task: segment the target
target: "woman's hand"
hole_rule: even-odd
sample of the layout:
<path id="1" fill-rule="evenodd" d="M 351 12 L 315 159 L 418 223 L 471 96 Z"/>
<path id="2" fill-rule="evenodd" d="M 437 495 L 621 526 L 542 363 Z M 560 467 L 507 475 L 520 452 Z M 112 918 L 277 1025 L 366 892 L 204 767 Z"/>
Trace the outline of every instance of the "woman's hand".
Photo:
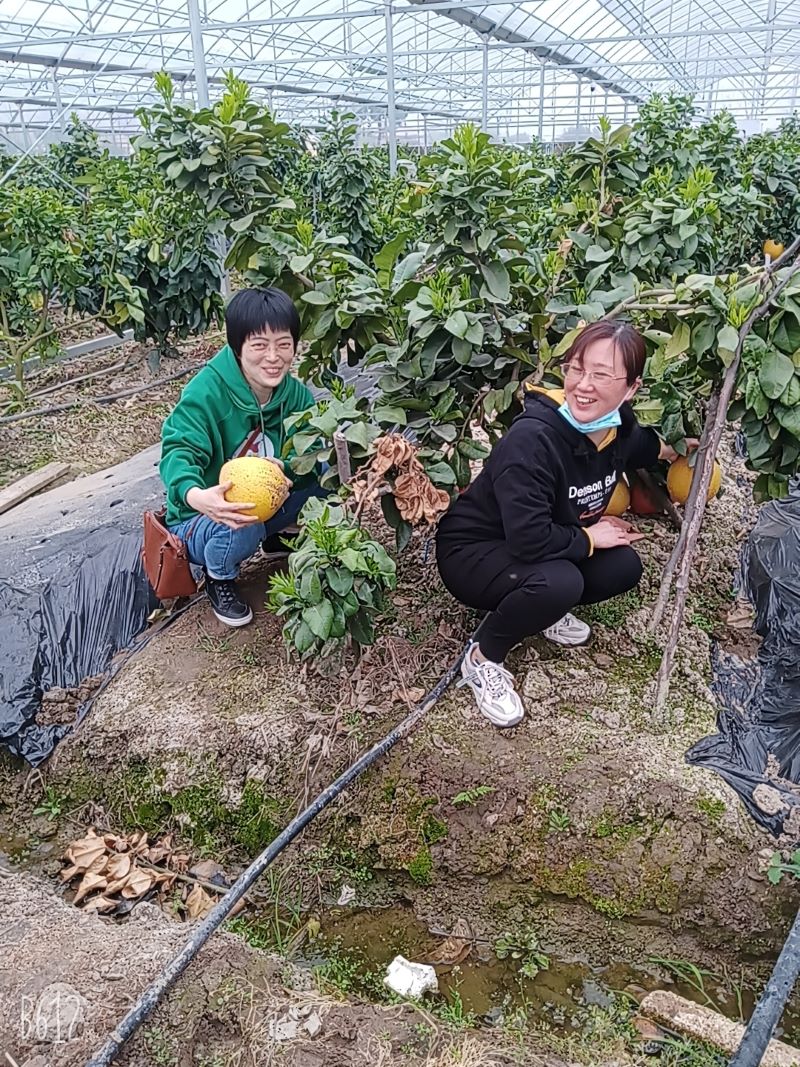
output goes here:
<path id="1" fill-rule="evenodd" d="M 630 545 L 644 538 L 643 534 L 639 533 L 631 524 L 617 517 L 603 517 L 598 523 L 588 529 L 595 549 L 604 549 Z"/>
<path id="2" fill-rule="evenodd" d="M 680 455 L 672 446 L 662 441 L 658 459 L 665 460 L 670 463 L 674 462 Z M 699 447 L 699 439 L 693 438 L 686 438 L 685 441 L 687 449 L 687 455 L 694 451 Z"/>
<path id="3" fill-rule="evenodd" d="M 205 489 L 194 487 L 186 494 L 186 502 L 188 506 L 216 522 L 236 530 L 261 521 L 256 515 L 243 514 L 254 507 L 254 503 L 236 503 L 227 501 L 224 495 L 233 485 L 232 481 Z"/>

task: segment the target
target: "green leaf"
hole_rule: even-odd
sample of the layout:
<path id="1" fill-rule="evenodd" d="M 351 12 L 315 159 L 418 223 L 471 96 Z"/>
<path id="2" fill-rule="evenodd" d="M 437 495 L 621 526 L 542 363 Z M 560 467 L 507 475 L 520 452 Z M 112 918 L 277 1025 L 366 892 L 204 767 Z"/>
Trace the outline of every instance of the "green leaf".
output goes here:
<path id="1" fill-rule="evenodd" d="M 392 284 L 394 289 L 414 277 L 422 264 L 425 257 L 424 251 L 415 251 L 408 255 L 398 263 L 394 273 Z"/>
<path id="2" fill-rule="evenodd" d="M 582 331 L 583 327 L 576 327 L 565 334 L 563 338 L 559 341 L 552 354 L 555 359 L 565 354 Z"/>
<path id="3" fill-rule="evenodd" d="M 489 291 L 501 302 L 507 302 L 510 298 L 510 277 L 507 269 L 502 262 L 497 260 L 480 264 L 480 270 Z"/>
<path id="4" fill-rule="evenodd" d="M 485 445 L 470 438 L 465 438 L 458 442 L 457 450 L 468 459 L 479 460 L 485 459 L 490 453 L 490 449 Z"/>
<path id="5" fill-rule="evenodd" d="M 304 302 L 314 305 L 325 306 L 332 303 L 332 297 L 317 289 L 315 289 L 303 294 L 301 298 Z"/>
<path id="6" fill-rule="evenodd" d="M 734 358 L 739 339 L 738 333 L 734 327 L 729 324 L 725 324 L 717 333 L 717 348 L 720 359 L 726 367 L 730 366 Z"/>
<path id="7" fill-rule="evenodd" d="M 405 246 L 409 238 L 407 233 L 401 232 L 385 244 L 374 256 L 374 265 L 378 270 L 387 272 L 391 270 L 395 263 L 398 256 Z"/>
<path id="8" fill-rule="evenodd" d="M 354 578 L 352 572 L 345 568 L 333 567 L 329 567 L 325 573 L 326 579 L 331 591 L 340 597 L 344 598 L 352 591 Z"/>
<path id="9" fill-rule="evenodd" d="M 406 520 L 401 520 L 400 524 L 396 527 L 395 532 L 396 549 L 398 553 L 403 552 L 412 539 L 413 533 L 413 528 Z"/>
<path id="10" fill-rule="evenodd" d="M 302 613 L 302 620 L 310 629 L 315 636 L 322 640 L 328 640 L 334 618 L 333 606 L 329 600 L 323 599 L 317 604 L 305 608 Z"/>
<path id="11" fill-rule="evenodd" d="M 451 486 L 456 484 L 456 475 L 452 468 L 446 463 L 442 461 L 426 467 L 426 472 L 431 480 L 435 484 L 442 486 Z"/>
<path id="12" fill-rule="evenodd" d="M 339 558 L 342 565 L 352 572 L 357 573 L 365 573 L 368 569 L 364 555 L 352 548 L 346 548 L 340 554 Z"/>
<path id="13" fill-rule="evenodd" d="M 682 321 L 678 326 L 665 347 L 665 359 L 670 360 L 679 354 L 687 351 L 689 347 L 691 339 L 691 329 L 688 323 Z"/>
<path id="14" fill-rule="evenodd" d="M 315 636 L 313 632 L 306 622 L 301 619 L 294 635 L 294 643 L 297 650 L 301 655 L 305 653 L 311 649 L 315 642 Z"/>
<path id="15" fill-rule="evenodd" d="M 470 327 L 470 323 L 465 312 L 459 309 L 454 312 L 449 316 L 444 325 L 445 329 L 454 336 L 458 338 L 465 339 Z"/>
<path id="16" fill-rule="evenodd" d="M 774 400 L 779 398 L 794 374 L 794 366 L 792 360 L 787 356 L 775 349 L 769 349 L 764 357 L 759 369 L 759 384 L 767 397 Z"/>
<path id="17" fill-rule="evenodd" d="M 614 249 L 604 249 L 596 243 L 588 247 L 585 254 L 585 259 L 587 263 L 604 263 L 613 257 L 614 253 Z"/>
<path id="18" fill-rule="evenodd" d="M 362 609 L 348 619 L 348 630 L 355 641 L 360 645 L 364 646 L 371 645 L 374 641 L 374 628 L 367 612 Z"/>
<path id="19" fill-rule="evenodd" d="M 356 422 L 347 427 L 343 434 L 344 438 L 349 442 L 358 445 L 365 450 L 369 449 L 370 441 L 369 426 L 364 422 Z"/>
<path id="20" fill-rule="evenodd" d="M 289 263 L 290 269 L 295 273 L 301 273 L 305 272 L 307 268 L 313 261 L 314 257 L 313 252 L 305 255 L 297 255 L 290 258 Z"/>
<path id="21" fill-rule="evenodd" d="M 385 519 L 390 528 L 397 530 L 404 521 L 401 516 L 393 494 L 389 493 L 381 496 L 381 507 Z"/>
<path id="22" fill-rule="evenodd" d="M 379 423 L 384 424 L 398 424 L 404 426 L 407 424 L 407 415 L 403 408 L 389 405 L 382 405 L 375 408 L 372 413 L 373 418 Z"/>
<path id="23" fill-rule="evenodd" d="M 250 213 L 231 222 L 230 225 L 231 230 L 236 233 L 241 233 L 251 228 L 255 218 L 255 213 Z"/>

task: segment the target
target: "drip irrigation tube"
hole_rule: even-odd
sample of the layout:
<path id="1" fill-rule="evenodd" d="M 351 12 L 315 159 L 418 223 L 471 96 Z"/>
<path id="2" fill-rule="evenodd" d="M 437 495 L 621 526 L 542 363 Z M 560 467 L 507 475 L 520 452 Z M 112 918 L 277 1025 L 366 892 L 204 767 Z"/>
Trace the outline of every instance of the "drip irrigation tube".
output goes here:
<path id="1" fill-rule="evenodd" d="M 359 776 L 413 730 L 428 710 L 435 705 L 455 678 L 469 643 L 420 703 L 387 735 L 364 754 L 335 780 L 278 835 L 240 876 L 199 925 L 178 953 L 144 992 L 85 1067 L 107 1067 L 117 1056 L 125 1043 L 149 1016 L 162 998 L 172 987 L 209 938 L 227 917 L 238 902 L 277 857 L 325 807 L 335 799 Z"/>
<path id="2" fill-rule="evenodd" d="M 729 1067 L 758 1067 L 769 1044 L 800 971 L 800 910 L 798 912 L 772 973 L 747 1025 L 738 1049 L 729 1063 Z"/>

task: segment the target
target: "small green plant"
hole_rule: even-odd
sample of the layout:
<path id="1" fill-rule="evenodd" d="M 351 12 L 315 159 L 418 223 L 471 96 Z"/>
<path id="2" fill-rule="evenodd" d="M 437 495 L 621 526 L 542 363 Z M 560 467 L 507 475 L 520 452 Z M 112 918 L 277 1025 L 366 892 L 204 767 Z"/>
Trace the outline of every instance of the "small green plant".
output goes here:
<path id="1" fill-rule="evenodd" d="M 173 1067 L 177 1062 L 177 1052 L 174 1038 L 161 1027 L 151 1027 L 144 1032 L 144 1041 L 148 1053 L 156 1067 Z"/>
<path id="2" fill-rule="evenodd" d="M 549 830 L 553 832 L 566 832 L 569 828 L 571 824 L 571 817 L 565 810 L 556 808 L 550 811 L 548 819 Z"/>
<path id="3" fill-rule="evenodd" d="M 722 1014 L 730 1014 L 730 1011 L 723 1011 L 721 1005 L 728 1003 L 732 999 L 736 1004 L 738 1021 L 744 1021 L 744 990 L 745 986 L 743 973 L 736 979 L 724 966 L 721 975 L 699 967 L 690 961 L 658 957 L 651 957 L 651 962 L 666 968 L 678 982 L 689 986 L 706 1006 Z"/>
<path id="4" fill-rule="evenodd" d="M 784 873 L 788 874 L 797 879 L 800 878 L 800 850 L 795 850 L 791 855 L 788 861 L 785 861 L 781 852 L 775 851 L 771 856 L 767 871 L 767 877 L 770 883 L 774 885 L 780 882 Z"/>
<path id="5" fill-rule="evenodd" d="M 696 612 L 691 615 L 691 623 L 708 634 L 713 634 L 715 628 L 715 624 L 714 620 L 704 613 L 700 612 Z"/>
<path id="6" fill-rule="evenodd" d="M 436 1006 L 434 1012 L 441 1020 L 451 1027 L 458 1029 L 472 1028 L 477 1025 L 477 1017 L 475 1013 L 467 1010 L 460 992 L 458 983 L 447 991 L 448 999 Z"/>
<path id="7" fill-rule="evenodd" d="M 56 821 L 63 813 L 65 805 L 68 799 L 64 794 L 60 793 L 51 786 L 46 786 L 41 801 L 32 813 L 35 815 L 45 815 L 52 821 Z"/>
<path id="8" fill-rule="evenodd" d="M 496 941 L 494 945 L 495 956 L 501 960 L 508 958 L 519 961 L 519 973 L 525 977 L 531 979 L 535 978 L 541 970 L 548 970 L 550 961 L 549 957 L 540 947 L 538 935 L 533 929 L 526 928 L 515 933 L 505 932 Z"/>
<path id="9" fill-rule="evenodd" d="M 287 574 L 274 574 L 270 581 L 269 606 L 278 616 L 285 619 L 283 633 L 286 644 L 303 658 L 329 655 L 351 640 L 361 647 L 374 643 L 374 621 L 385 608 L 384 593 L 396 587 L 396 565 L 379 543 L 369 539 L 342 506 L 311 498 L 300 515 L 301 532 L 295 542 Z"/>
<path id="10" fill-rule="evenodd" d="M 267 906 L 257 915 L 252 917 L 238 916 L 228 921 L 227 929 L 241 937 L 255 948 L 289 957 L 293 953 L 298 933 L 302 926 L 302 900 L 297 891 L 292 892 L 287 889 L 285 876 L 270 870 L 268 874 L 269 898 Z"/>
<path id="11" fill-rule="evenodd" d="M 431 853 L 426 844 L 408 863 L 406 868 L 410 877 L 420 885 L 429 885 L 431 881 L 431 875 L 433 864 Z"/>
<path id="12" fill-rule="evenodd" d="M 699 811 L 707 816 L 712 823 L 717 824 L 725 813 L 727 809 L 725 802 L 720 799 L 707 794 L 703 794 L 698 798 L 697 805 Z"/>
<path id="13" fill-rule="evenodd" d="M 314 969 L 314 974 L 321 992 L 342 997 L 353 995 L 360 996 L 379 1002 L 386 1002 L 391 996 L 383 983 L 381 975 L 370 968 L 365 956 L 356 949 L 345 949 L 338 939 L 329 943 L 324 947 L 325 961 Z"/>
<path id="14" fill-rule="evenodd" d="M 465 805 L 474 806 L 482 799 L 492 794 L 496 791 L 495 787 L 483 785 L 480 785 L 470 788 L 457 794 L 451 799 L 454 806 L 460 806 Z"/>

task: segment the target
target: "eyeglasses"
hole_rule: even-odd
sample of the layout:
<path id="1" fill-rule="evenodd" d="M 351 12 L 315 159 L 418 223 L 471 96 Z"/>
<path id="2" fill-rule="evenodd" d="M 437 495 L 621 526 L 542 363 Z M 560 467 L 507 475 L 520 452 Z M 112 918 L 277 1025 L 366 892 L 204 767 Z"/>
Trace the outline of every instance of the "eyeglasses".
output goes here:
<path id="1" fill-rule="evenodd" d="M 627 375 L 621 375 L 617 376 L 604 372 L 586 372 L 583 367 L 570 363 L 566 363 L 561 366 L 562 373 L 565 379 L 577 381 L 584 377 L 598 386 L 610 385 L 613 381 L 622 380 L 627 380 Z"/>

